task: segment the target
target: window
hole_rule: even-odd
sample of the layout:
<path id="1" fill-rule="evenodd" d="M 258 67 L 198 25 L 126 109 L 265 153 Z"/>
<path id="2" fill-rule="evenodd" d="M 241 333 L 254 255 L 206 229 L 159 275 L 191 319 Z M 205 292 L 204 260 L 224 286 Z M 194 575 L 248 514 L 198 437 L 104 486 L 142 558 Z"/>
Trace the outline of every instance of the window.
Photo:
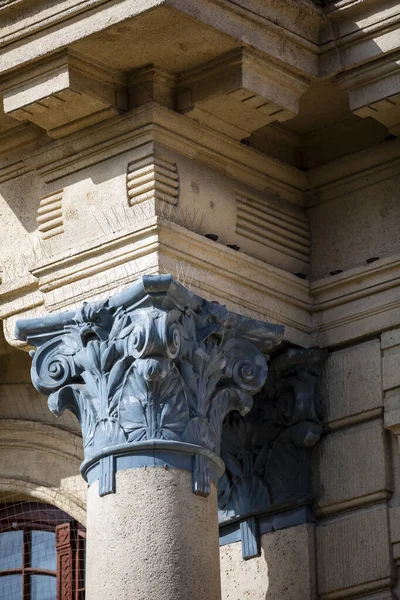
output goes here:
<path id="1" fill-rule="evenodd" d="M 65 513 L 50 505 L 38 503 L 21 502 L 16 504 L 0 505 L 0 600 L 83 600 L 85 592 L 84 568 L 85 550 L 85 529 Z"/>

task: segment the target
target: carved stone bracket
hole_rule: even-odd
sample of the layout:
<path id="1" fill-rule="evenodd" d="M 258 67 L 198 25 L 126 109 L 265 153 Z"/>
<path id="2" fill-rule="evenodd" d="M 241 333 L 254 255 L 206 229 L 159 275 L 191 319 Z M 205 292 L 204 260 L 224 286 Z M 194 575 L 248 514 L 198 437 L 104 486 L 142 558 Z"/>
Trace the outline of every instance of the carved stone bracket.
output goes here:
<path id="1" fill-rule="evenodd" d="M 81 425 L 85 457 L 81 471 L 90 484 L 98 478 L 100 495 L 115 492 L 115 472 L 120 469 L 164 465 L 193 471 L 194 493 L 206 496 L 210 493 L 210 477 L 216 484 L 223 471 L 223 463 L 219 457 L 222 425 L 226 415 L 233 410 L 244 416 L 252 407 L 252 396 L 262 388 L 267 376 L 267 366 L 264 352 L 278 344 L 283 336 L 283 327 L 259 322 L 227 311 L 225 307 L 205 300 L 187 290 L 168 275 L 144 276 L 133 286 L 104 302 L 86 303 L 77 311 L 17 322 L 16 336 L 35 347 L 31 373 L 33 384 L 39 392 L 49 396 L 49 409 L 60 416 L 66 408 L 76 415 Z"/>
<path id="2" fill-rule="evenodd" d="M 223 427 L 221 455 L 226 465 L 226 471 L 220 481 L 219 490 L 219 518 L 221 527 L 233 520 L 240 523 L 243 557 L 247 559 L 259 555 L 259 538 L 256 516 L 312 503 L 311 450 L 322 434 L 321 415 L 316 389 L 319 374 L 326 352 L 319 349 L 289 349 L 271 361 L 268 378 L 264 387 L 254 398 L 253 408 L 244 418 L 234 412 L 227 416 Z"/>

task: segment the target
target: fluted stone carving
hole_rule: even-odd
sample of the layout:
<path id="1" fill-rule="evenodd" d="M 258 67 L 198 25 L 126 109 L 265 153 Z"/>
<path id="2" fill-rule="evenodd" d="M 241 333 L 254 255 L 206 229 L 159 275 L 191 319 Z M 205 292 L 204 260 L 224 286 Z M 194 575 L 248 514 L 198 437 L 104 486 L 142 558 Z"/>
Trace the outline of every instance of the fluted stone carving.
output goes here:
<path id="1" fill-rule="evenodd" d="M 227 311 L 225 307 L 203 299 L 185 289 L 170 276 L 144 276 L 132 287 L 104 302 L 86 303 L 76 312 L 17 322 L 17 336 L 36 347 L 32 365 L 32 382 L 41 393 L 49 396 L 49 407 L 54 414 L 61 415 L 66 408 L 76 415 L 81 425 L 85 456 L 81 471 L 90 483 L 98 477 L 100 495 L 113 492 L 115 487 L 114 470 L 148 464 L 170 464 L 186 469 L 189 456 L 194 474 L 194 492 L 208 496 L 210 475 L 216 483 L 223 470 L 223 462 L 219 459 L 222 424 L 227 414 L 233 410 L 244 416 L 252 407 L 252 396 L 262 388 L 267 376 L 267 366 L 264 352 L 280 342 L 283 332 L 283 327 L 259 322 Z"/>
<path id="2" fill-rule="evenodd" d="M 268 379 L 261 392 L 255 396 L 253 407 L 244 418 L 235 413 L 228 415 L 223 428 L 221 454 L 226 466 L 226 471 L 219 483 L 219 518 L 221 524 L 240 519 L 243 555 L 246 559 L 258 554 L 257 522 L 255 516 L 284 507 L 312 502 L 311 450 L 322 434 L 321 413 L 316 387 L 321 366 L 327 352 L 319 349 L 289 349 L 271 361 Z"/>

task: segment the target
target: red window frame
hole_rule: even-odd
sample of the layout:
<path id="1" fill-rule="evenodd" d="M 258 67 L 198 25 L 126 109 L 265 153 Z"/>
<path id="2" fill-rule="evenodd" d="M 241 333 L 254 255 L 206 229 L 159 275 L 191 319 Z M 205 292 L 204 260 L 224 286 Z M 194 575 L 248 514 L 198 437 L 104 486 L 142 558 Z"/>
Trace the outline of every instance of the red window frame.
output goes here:
<path id="1" fill-rule="evenodd" d="M 43 504 L 35 502 L 20 502 L 18 503 L 0 505 L 0 532 L 23 530 L 22 563 L 22 568 L 0 571 L 0 576 L 13 575 L 17 574 L 22 576 L 22 600 L 30 600 L 30 575 L 34 574 L 52 576 L 56 577 L 57 600 L 85 600 L 84 560 L 86 533 L 84 527 L 73 519 L 66 513 L 49 504 Z M 57 571 L 51 571 L 29 567 L 31 560 L 29 535 L 32 530 L 55 532 L 57 564 Z"/>

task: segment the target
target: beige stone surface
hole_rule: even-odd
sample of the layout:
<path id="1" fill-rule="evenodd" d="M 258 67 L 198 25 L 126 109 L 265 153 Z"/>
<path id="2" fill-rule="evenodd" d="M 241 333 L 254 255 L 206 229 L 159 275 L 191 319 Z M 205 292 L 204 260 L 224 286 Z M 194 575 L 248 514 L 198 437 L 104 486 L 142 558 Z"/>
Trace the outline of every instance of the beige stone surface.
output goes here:
<path id="1" fill-rule="evenodd" d="M 392 543 L 400 543 L 400 506 L 396 506 L 389 509 L 390 529 L 390 538 Z"/>
<path id="2" fill-rule="evenodd" d="M 384 397 L 384 422 L 385 428 L 391 431 L 398 436 L 400 433 L 400 390 L 398 387 L 385 392 Z"/>
<path id="3" fill-rule="evenodd" d="M 242 562 L 240 543 L 221 548 L 223 600 L 314 600 L 316 576 L 320 599 L 394 600 L 391 555 L 399 563 L 399 457 L 396 437 L 381 426 L 400 435 L 400 254 L 399 229 L 400 139 L 391 139 L 399 134 L 399 13 L 396 1 L 229 0 L 34 0 L 0 0 L 0 313 L 7 341 L 14 345 L 15 320 L 75 308 L 85 300 L 103 299 L 133 283 L 141 274 L 170 272 L 193 291 L 247 315 L 286 325 L 285 342 L 304 347 L 321 345 L 330 349 L 320 384 L 328 433 L 320 445 L 316 482 L 318 498 L 317 569 L 314 565 L 313 527 L 306 525 L 263 535 L 261 558 Z M 153 470 L 118 473 L 116 495 L 98 499 L 95 485 L 89 492 L 89 600 L 148 598 L 219 600 L 219 578 L 215 490 L 208 501 L 192 495 L 190 474 Z M 15 495 L 53 503 L 84 522 L 87 490 L 78 472 L 82 451 L 77 422 L 69 414 L 56 421 L 29 382 L 28 359 L 6 351 L 0 344 L 0 499 Z M 208 234 L 219 235 L 216 242 L 204 237 Z"/>
<path id="4" fill-rule="evenodd" d="M 398 367 L 400 358 L 400 344 L 383 350 L 382 363 L 382 367 L 383 389 L 386 390 L 391 390 L 389 389 L 400 387 L 400 375 Z"/>
<path id="5" fill-rule="evenodd" d="M 362 505 L 374 503 L 389 497 L 391 488 L 388 451 L 386 447 L 385 432 L 381 419 L 330 433 L 323 437 L 316 450 L 317 457 L 316 466 L 316 487 L 318 499 L 317 505 L 319 511 L 323 514 L 329 514 Z"/>
<path id="6" fill-rule="evenodd" d="M 4 112 L 17 120 L 30 121 L 44 129 L 53 137 L 60 137 L 59 128 L 64 127 L 64 135 L 70 129 L 65 129 L 66 125 L 80 120 L 84 125 L 75 127 L 76 130 L 118 114 L 119 110 L 127 110 L 127 94 L 122 77 L 101 65 L 94 59 L 90 61 L 82 57 L 66 52 L 62 52 L 47 61 L 41 62 L 36 66 L 17 72 L 8 78 L 3 90 L 3 100 Z M 103 116 L 89 119 L 89 115 L 99 115 L 104 111 Z"/>
<path id="7" fill-rule="evenodd" d="M 265 534 L 261 538 L 262 556 L 243 562 L 240 542 L 230 544 L 220 547 L 222 588 L 222 600 L 315 600 L 314 526 L 306 524 Z"/>
<path id="8" fill-rule="evenodd" d="M 326 421 L 331 425 L 339 426 L 354 417 L 362 420 L 373 411 L 380 411 L 383 404 L 381 382 L 381 367 L 380 340 L 376 339 L 330 353 L 325 362 L 320 380 L 320 392 Z"/>
<path id="9" fill-rule="evenodd" d="M 32 40 L 27 52 L 22 57 L 17 48 L 4 50 L 2 64 L 3 70 L 12 69 L 19 63 L 35 59 L 45 52 L 49 53 L 67 45 L 74 45 L 89 55 L 98 54 L 128 69 L 159 60 L 163 67 L 167 61 L 171 70 L 182 70 L 198 63 L 199 56 L 206 60 L 243 43 L 255 46 L 261 51 L 272 55 L 275 60 L 282 61 L 313 74 L 317 75 L 317 56 L 291 33 L 285 34 L 290 19 L 284 18 L 281 24 L 286 21 L 286 26 L 276 28 L 276 11 L 268 11 L 269 36 L 260 35 L 260 25 L 266 22 L 264 16 L 257 17 L 258 7 L 240 6 L 230 6 L 229 12 L 222 6 L 189 0 L 183 3 L 175 0 L 144 0 L 132 2 L 127 0 L 99 11 L 97 6 L 101 0 L 85 0 L 79 3 L 75 0 L 65 0 L 56 12 L 46 5 L 30 10 L 23 16 L 19 28 L 11 7 L 8 15 L 7 7 L 3 7 L 4 18 L 0 41 L 18 41 L 26 30 L 36 32 L 41 27 L 47 27 L 45 46 L 40 46 L 41 37 Z M 298 3 L 290 0 L 289 8 L 297 22 L 302 23 L 304 14 L 313 18 L 314 11 L 310 8 L 298 7 Z M 128 46 L 131 39 L 137 39 L 137 52 L 129 52 Z M 151 44 L 152 37 L 147 34 L 157 30 L 159 44 Z M 78 27 L 67 18 L 72 13 L 78 13 Z M 56 18 L 60 23 L 56 31 L 50 29 Z M 281 43 L 281 35 L 285 36 L 285 44 Z M 281 8 L 281 0 L 274 3 Z"/>
<path id="10" fill-rule="evenodd" d="M 83 524 L 86 520 L 86 485 L 80 474 L 79 469 L 83 456 L 81 440 L 78 436 L 53 426 L 28 420 L 26 414 L 23 420 L 0 418 L 0 496 L 6 500 L 11 501 L 20 496 L 50 503 L 65 511 Z"/>
<path id="11" fill-rule="evenodd" d="M 312 207 L 309 212 L 313 241 L 313 253 L 312 266 L 313 278 L 317 278 L 339 269 L 345 270 L 363 263 L 368 259 L 375 257 L 383 257 L 400 250 L 400 245 L 397 233 L 400 223 L 400 206 L 397 200 L 397 192 L 400 180 L 399 175 L 381 183 L 369 186 L 367 195 L 364 190 L 349 193 L 333 202 L 328 202 Z M 375 202 L 378 197 L 380 202 Z"/>
<path id="12" fill-rule="evenodd" d="M 313 318 L 314 326 L 318 331 L 315 337 L 317 343 L 321 345 L 334 346 L 340 344 L 347 344 L 355 339 L 365 337 L 379 337 L 382 330 L 391 329 L 398 326 L 399 318 L 399 295 L 398 276 L 400 272 L 400 254 L 396 253 L 391 255 L 345 271 L 310 283 L 310 289 L 313 300 Z"/>
<path id="13" fill-rule="evenodd" d="M 393 575 L 392 562 L 389 534 L 389 516 L 386 507 L 378 507 L 350 513 L 340 518 L 330 519 L 320 523 L 317 528 L 317 565 L 318 593 L 324 598 L 356 597 L 390 587 L 391 579 Z"/>
<path id="14" fill-rule="evenodd" d="M 159 600 L 216 600 L 220 599 L 220 580 L 218 546 L 218 534 L 216 489 L 213 484 L 211 495 L 207 498 L 194 495 L 192 491 L 192 473 L 183 471 L 155 467 L 135 469 L 118 472 L 116 478 L 116 493 L 100 498 L 98 494 L 98 483 L 93 484 L 88 491 L 87 539 L 87 555 L 90 559 L 87 564 L 86 579 L 87 590 L 86 595 L 87 600 L 97 600 L 102 597 L 111 600 L 147 600 L 151 598 Z"/>
<path id="15" fill-rule="evenodd" d="M 267 63 L 261 55 L 247 50 L 239 49 L 201 66 L 181 73 L 178 81 L 177 108 L 192 118 L 216 128 L 239 141 L 272 121 L 285 121 L 293 117 L 298 111 L 299 97 L 308 89 L 308 80 L 280 70 L 273 62 Z"/>
<path id="16" fill-rule="evenodd" d="M 396 346 L 400 345 L 400 328 L 397 328 L 392 330 L 383 332 L 381 336 L 381 346 L 383 350 Z"/>

